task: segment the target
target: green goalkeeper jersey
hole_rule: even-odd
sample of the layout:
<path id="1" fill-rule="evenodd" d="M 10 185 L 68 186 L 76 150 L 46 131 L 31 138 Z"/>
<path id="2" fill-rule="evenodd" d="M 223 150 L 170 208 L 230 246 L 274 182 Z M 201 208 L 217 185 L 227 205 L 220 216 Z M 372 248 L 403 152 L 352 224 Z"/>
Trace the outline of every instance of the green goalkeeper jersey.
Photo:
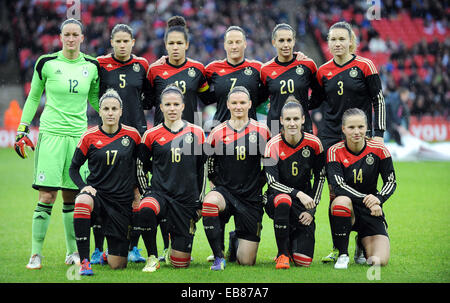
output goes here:
<path id="1" fill-rule="evenodd" d="M 30 124 L 34 117 L 40 102 L 43 91 L 45 90 L 46 101 L 43 112 L 40 118 L 39 131 L 56 135 L 80 136 L 87 130 L 87 100 L 97 112 L 98 111 L 99 89 L 99 78 L 98 69 L 99 65 L 96 59 L 80 52 L 78 59 L 70 60 L 63 56 L 62 51 L 54 53 L 41 56 L 36 63 L 31 84 L 31 89 L 24 107 L 21 122 Z"/>

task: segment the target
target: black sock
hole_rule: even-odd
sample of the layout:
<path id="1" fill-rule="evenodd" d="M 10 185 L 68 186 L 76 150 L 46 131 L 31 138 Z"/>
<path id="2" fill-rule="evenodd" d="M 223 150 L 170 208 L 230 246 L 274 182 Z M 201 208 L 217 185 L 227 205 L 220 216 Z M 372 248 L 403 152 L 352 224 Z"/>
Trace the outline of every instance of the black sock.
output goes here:
<path id="1" fill-rule="evenodd" d="M 130 252 L 133 248 L 138 246 L 139 238 L 141 234 L 141 232 L 138 226 L 138 213 L 137 211 L 133 211 L 132 216 L 131 224 L 130 241 L 129 250 Z"/>
<path id="2" fill-rule="evenodd" d="M 287 203 L 279 203 L 274 210 L 274 230 L 276 241 L 278 248 L 278 256 L 284 253 L 285 257 L 289 255 L 289 219 L 290 205 Z"/>
<path id="3" fill-rule="evenodd" d="M 76 241 L 79 254 L 80 258 L 81 261 L 85 259 L 90 259 L 89 253 L 90 247 L 90 219 L 84 218 L 76 218 L 75 216 L 74 221 L 74 228 Z"/>
<path id="4" fill-rule="evenodd" d="M 164 245 L 164 249 L 168 249 L 169 247 L 170 239 L 168 229 L 167 219 L 163 219 L 159 222 L 161 234 L 163 241 Z"/>
<path id="5" fill-rule="evenodd" d="M 153 255 L 158 256 L 157 249 L 156 237 L 157 225 L 157 219 L 154 210 L 148 207 L 143 207 L 139 212 L 138 222 L 138 226 L 141 231 L 141 235 L 147 250 L 148 256 Z"/>
<path id="6" fill-rule="evenodd" d="M 221 225 L 220 218 L 217 216 L 204 216 L 203 219 L 203 224 L 207 238 L 213 253 L 215 257 L 217 257 L 224 258 L 223 254 L 221 240 Z"/>
<path id="7" fill-rule="evenodd" d="M 334 247 L 339 250 L 339 255 L 346 254 L 348 255 L 348 250 L 349 238 L 352 226 L 351 213 L 349 209 L 344 215 L 342 211 L 336 213 L 339 215 L 331 215 L 331 228 L 333 240 Z"/>
<path id="8" fill-rule="evenodd" d="M 103 252 L 104 240 L 105 238 L 101 224 L 97 222 L 96 224 L 92 226 L 92 230 L 94 238 L 95 248 L 96 248 L 101 252 Z"/>

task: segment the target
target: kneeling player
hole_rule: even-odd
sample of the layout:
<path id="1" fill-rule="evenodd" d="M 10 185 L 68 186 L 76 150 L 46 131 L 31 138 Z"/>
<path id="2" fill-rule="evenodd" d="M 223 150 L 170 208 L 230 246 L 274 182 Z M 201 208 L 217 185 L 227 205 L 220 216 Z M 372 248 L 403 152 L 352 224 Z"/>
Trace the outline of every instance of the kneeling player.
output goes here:
<path id="1" fill-rule="evenodd" d="M 205 159 L 202 146 L 205 140 L 205 134 L 201 128 L 182 119 L 183 110 L 185 106 L 183 92 L 176 86 L 168 86 L 162 91 L 160 108 L 165 120 L 162 123 L 145 132 L 139 154 L 141 160 L 144 166 L 144 171 L 152 170 L 151 186 L 147 191 L 139 206 L 138 225 L 148 253 L 147 263 L 143 269 L 144 272 L 155 272 L 160 266 L 157 253 L 156 240 L 156 231 L 158 220 L 167 219 L 168 231 L 170 235 L 170 261 L 175 268 L 189 267 L 196 223 L 198 220 L 201 207 L 201 199 L 205 183 L 204 176 L 204 167 Z"/>
<path id="2" fill-rule="evenodd" d="M 81 189 L 75 200 L 74 221 L 75 234 L 81 262 L 80 275 L 93 275 L 89 259 L 90 231 L 91 223 L 95 222 L 97 217 L 101 219 L 108 245 L 108 254 L 107 261 L 110 267 L 114 269 L 125 268 L 127 264 L 128 246 L 128 233 L 132 212 L 132 203 L 134 199 L 134 187 L 136 183 L 136 169 L 137 147 L 140 143 L 140 135 L 136 129 L 119 123 L 122 112 L 122 101 L 116 90 L 108 89 L 99 101 L 99 114 L 102 120 L 102 125 L 91 128 L 83 135 L 75 151 L 70 169 L 70 175 L 75 184 Z M 90 173 L 85 184 L 80 176 L 79 169 L 87 160 Z"/>
<path id="3" fill-rule="evenodd" d="M 270 132 L 267 126 L 249 118 L 248 114 L 251 107 L 250 95 L 247 89 L 241 86 L 237 86 L 230 90 L 227 100 L 227 106 L 231 114 L 231 118 L 214 128 L 208 138 L 207 144 L 208 164 L 208 174 L 210 179 L 215 186 L 204 198 L 202 212 L 204 229 L 215 258 L 210 270 L 223 270 L 225 266 L 225 258 L 222 250 L 221 229 L 233 214 L 235 223 L 236 243 L 231 243 L 237 262 L 243 265 L 251 265 L 255 263 L 262 225 L 263 208 L 262 201 L 262 186 L 266 183 L 261 167 L 261 160 L 266 143 L 270 136 Z"/>
<path id="4" fill-rule="evenodd" d="M 274 229 L 278 252 L 276 260 L 276 269 L 286 269 L 290 267 L 289 260 L 289 255 L 296 265 L 309 267 L 313 259 L 315 240 L 315 227 L 314 216 L 317 204 L 319 203 L 325 178 L 325 158 L 322 146 L 319 139 L 313 135 L 302 131 L 302 127 L 305 120 L 302 107 L 294 98 L 294 101 L 288 101 L 282 108 L 280 120 L 282 127 L 281 133 L 271 139 L 266 146 L 264 166 L 267 178 L 268 188 L 268 198 L 265 207 L 267 213 L 274 221 Z M 311 177 L 314 177 L 314 183 L 311 187 Z"/>
<path id="5" fill-rule="evenodd" d="M 392 195 L 396 188 L 396 179 L 391 156 L 384 144 L 365 137 L 367 129 L 367 117 L 362 110 L 353 108 L 344 112 L 342 119 L 342 130 L 346 139 L 334 145 L 327 152 L 327 173 L 328 180 L 337 196 L 330 206 L 331 222 L 331 228 L 334 244 L 339 251 L 339 257 L 335 264 L 336 269 L 347 268 L 349 263 L 348 250 L 349 235 L 351 230 L 357 230 L 368 264 L 381 265 L 387 265 L 390 253 L 390 245 L 387 230 L 387 225 L 382 207 L 383 203 Z M 377 182 L 380 174 L 383 181 L 383 187 L 377 192 Z"/>

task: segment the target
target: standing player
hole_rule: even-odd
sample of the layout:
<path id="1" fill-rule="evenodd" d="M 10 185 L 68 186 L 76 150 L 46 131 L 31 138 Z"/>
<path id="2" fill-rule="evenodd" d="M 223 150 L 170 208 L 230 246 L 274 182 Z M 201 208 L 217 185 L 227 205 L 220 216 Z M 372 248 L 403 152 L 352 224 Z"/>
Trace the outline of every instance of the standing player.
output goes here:
<path id="1" fill-rule="evenodd" d="M 357 47 L 355 35 L 350 25 L 345 22 L 339 22 L 330 27 L 328 38 L 328 45 L 333 59 L 320 66 L 317 73 L 317 77 L 321 90 L 316 95 L 314 91 L 311 97 L 311 109 L 319 106 L 323 101 L 323 130 L 319 133 L 325 152 L 334 144 L 342 140 L 341 119 L 344 112 L 350 108 L 358 108 L 364 111 L 368 119 L 367 135 L 377 141 L 383 143 L 383 136 L 386 126 L 385 104 L 382 92 L 381 82 L 376 68 L 370 59 L 355 55 Z M 337 251 L 335 250 L 321 260 L 324 262 L 336 261 Z M 365 263 L 364 259 L 359 248 L 360 241 L 357 240 L 357 249 L 361 260 L 356 262 Z M 330 187 L 330 205 L 335 196 Z M 372 121 L 372 109 L 374 113 L 374 118 Z"/>
<path id="2" fill-rule="evenodd" d="M 201 63 L 186 57 L 186 52 L 189 46 L 189 37 L 185 19 L 180 16 L 175 16 L 168 19 L 166 32 L 164 38 L 165 46 L 168 53 L 168 58 L 166 63 L 159 65 L 151 66 L 148 75 L 148 77 L 155 92 L 155 109 L 154 126 L 163 122 L 164 118 L 159 106 L 161 102 L 160 97 L 163 90 L 170 84 L 175 84 L 183 91 L 185 108 L 183 112 L 183 119 L 191 123 L 195 122 L 195 116 L 197 112 L 198 102 L 199 96 L 204 103 L 209 103 L 209 86 L 205 76 L 205 68 Z"/>
<path id="3" fill-rule="evenodd" d="M 184 96 L 181 88 L 172 85 L 163 90 L 159 107 L 164 117 L 164 121 L 146 132 L 142 139 L 142 149 L 139 156 L 144 164 L 144 171 L 152 169 L 151 187 L 147 191 L 139 206 L 139 225 L 148 255 L 147 263 L 143 269 L 144 272 L 154 272 L 160 267 L 156 243 L 156 233 L 157 221 L 163 218 L 167 219 L 168 229 L 170 236 L 170 252 L 168 257 L 175 268 L 184 268 L 189 266 L 190 262 L 196 222 L 199 218 L 199 213 L 205 184 L 203 146 L 205 139 L 205 134 L 201 128 L 182 119 L 182 114 L 185 107 Z"/>
<path id="4" fill-rule="evenodd" d="M 258 105 L 266 100 L 268 96 L 262 88 L 262 83 L 260 79 L 260 71 L 262 63 L 255 60 L 250 60 L 245 58 L 245 51 L 247 44 L 245 31 L 240 26 L 230 26 L 226 31 L 224 37 L 224 48 L 226 52 L 226 58 L 222 60 L 214 61 L 206 66 L 206 76 L 211 89 L 211 99 L 217 103 L 217 109 L 213 119 L 212 127 L 214 127 L 230 118 L 230 113 L 227 107 L 227 99 L 229 91 L 236 86 L 243 86 L 249 91 L 252 101 L 252 106 L 249 112 L 249 118 L 256 120 L 256 109 Z M 222 250 L 224 250 L 224 230 L 222 226 Z M 230 234 L 230 243 L 234 240 L 235 234 L 233 230 Z M 207 259 L 209 261 L 214 261 L 214 256 L 210 255 Z M 233 261 L 234 258 L 229 256 L 229 260 Z"/>
<path id="5" fill-rule="evenodd" d="M 230 26 L 226 31 L 224 37 L 224 48 L 226 52 L 226 59 L 215 61 L 206 66 L 206 76 L 211 89 L 211 99 L 217 103 L 217 110 L 214 116 L 212 126 L 214 127 L 230 118 L 230 113 L 227 107 L 227 100 L 228 94 L 233 87 L 238 86 L 243 86 L 249 91 L 252 101 L 252 106 L 249 112 L 249 118 L 256 120 L 256 108 L 267 100 L 268 94 L 264 87 L 260 78 L 261 62 L 254 60 L 245 59 L 245 51 L 247 44 L 245 31 L 240 26 Z M 301 52 L 297 52 L 296 60 L 300 61 L 306 58 Z M 235 233 L 230 231 L 230 242 L 234 240 Z M 208 261 L 214 261 L 214 256 L 208 256 Z M 233 256 L 228 260 L 233 261 Z"/>
<path id="6" fill-rule="evenodd" d="M 103 94 L 108 88 L 112 88 L 118 92 L 123 102 L 123 106 L 121 119 L 121 123 L 136 128 L 142 136 L 147 129 L 147 123 L 144 111 L 152 108 L 151 95 L 151 85 L 147 77 L 149 65 L 145 58 L 135 56 L 132 52 L 135 41 L 131 27 L 125 24 L 118 24 L 112 29 L 111 36 L 111 45 L 113 49 L 113 53 L 98 57 L 97 59 L 100 65 L 100 94 Z M 100 262 L 100 256 L 103 249 L 103 235 L 101 224 L 96 223 L 93 227 L 96 248 L 91 259 L 91 264 L 96 264 Z M 129 260 L 133 262 L 145 262 L 145 258 L 143 258 L 137 248 L 139 237 L 139 233 L 134 224 L 131 233 L 130 245 Z M 138 205 L 134 205 L 133 222 L 136 222 L 136 211 Z M 136 195 L 139 195 L 136 188 Z"/>
<path id="7" fill-rule="evenodd" d="M 234 215 L 236 236 L 238 241 L 236 257 L 238 263 L 244 265 L 254 265 L 256 258 L 262 224 L 263 209 L 262 200 L 262 188 L 265 183 L 265 179 L 261 166 L 261 161 L 266 143 L 270 138 L 270 132 L 266 125 L 258 122 L 248 117 L 248 113 L 251 107 L 250 95 L 247 89 L 241 86 L 236 86 L 229 92 L 227 104 L 230 114 L 230 119 L 215 127 L 208 137 L 207 145 L 208 163 L 208 176 L 215 186 L 204 198 L 202 210 L 203 223 L 208 240 L 215 258 L 210 270 L 223 270 L 225 266 L 225 261 L 222 249 L 221 236 L 221 226 L 229 220 L 230 216 Z"/>
<path id="8" fill-rule="evenodd" d="M 99 88 L 98 63 L 95 59 L 80 52 L 80 46 L 84 39 L 82 23 L 74 19 L 68 19 L 61 24 L 60 38 L 62 43 L 62 50 L 55 53 L 41 56 L 36 63 L 29 95 L 26 101 L 17 133 L 15 147 L 18 154 L 23 158 L 27 156 L 24 150 L 24 145 L 33 145 L 28 138 L 29 128 L 40 102 L 42 94 L 45 89 L 46 97 L 46 103 L 40 121 L 39 136 L 36 149 L 33 188 L 39 190 L 39 200 L 33 216 L 31 257 L 26 267 L 30 269 L 40 269 L 42 248 L 51 217 L 51 210 L 56 199 L 58 190 L 62 190 L 63 208 L 63 219 L 67 251 L 66 264 L 72 264 L 79 261 L 73 226 L 73 213 L 75 197 L 79 188 L 73 183 L 69 175 L 69 169 L 72 157 L 81 135 L 87 130 L 87 100 L 98 112 L 98 96 Z"/>
<path id="9" fill-rule="evenodd" d="M 281 115 L 281 110 L 289 95 L 293 95 L 301 104 L 304 109 L 305 120 L 304 129 L 307 132 L 312 133 L 312 123 L 308 109 L 308 96 L 310 87 L 314 91 L 319 88 L 316 77 L 317 67 L 313 60 L 306 58 L 300 61 L 296 60 L 293 51 L 295 44 L 296 33 L 290 25 L 284 23 L 276 25 L 272 32 L 272 43 L 277 51 L 277 56 L 273 59 L 263 65 L 261 69 L 261 78 L 264 85 L 270 96 L 270 106 L 267 118 L 267 123 L 271 130 L 276 132 L 280 129 L 279 118 Z"/>
<path id="10" fill-rule="evenodd" d="M 335 264 L 336 269 L 346 269 L 349 263 L 348 250 L 349 235 L 351 230 L 357 231 L 364 251 L 369 264 L 385 266 L 388 262 L 390 251 L 389 238 L 387 232 L 387 225 L 382 207 L 385 202 L 394 192 L 396 188 L 396 179 L 391 156 L 384 144 L 372 139 L 366 139 L 366 133 L 368 124 L 366 115 L 362 110 L 354 108 L 346 110 L 342 117 L 342 131 L 346 139 L 329 148 L 327 155 L 327 171 L 328 181 L 336 195 L 330 207 L 331 214 L 330 219 L 333 242 L 339 252 L 339 256 Z M 377 182 L 380 175 L 383 181 L 383 185 L 380 191 L 377 190 Z"/>
<path id="11" fill-rule="evenodd" d="M 206 66 L 206 77 L 211 88 L 212 98 L 217 104 L 217 110 L 214 116 L 214 127 L 230 118 L 230 113 L 227 107 L 227 96 L 231 89 L 236 86 L 244 86 L 248 90 L 253 101 L 249 114 L 250 118 L 256 120 L 256 107 L 267 99 L 268 95 L 263 93 L 261 89 L 262 85 L 260 78 L 261 62 L 254 60 L 245 59 L 245 51 L 247 44 L 245 31 L 240 26 L 230 26 L 226 31 L 224 37 L 224 48 L 226 52 L 226 58 L 222 60 L 214 61 Z"/>
<path id="12" fill-rule="evenodd" d="M 301 105 L 294 99 L 283 106 L 280 120 L 283 127 L 281 133 L 272 138 L 267 145 L 265 153 L 265 169 L 268 186 L 268 198 L 265 208 L 267 213 L 274 221 L 274 229 L 278 252 L 276 262 L 276 269 L 289 269 L 289 257 L 291 257 L 296 265 L 309 267 L 313 259 L 315 240 L 315 227 L 314 216 L 316 207 L 320 201 L 323 185 L 325 181 L 325 157 L 320 141 L 316 136 L 302 131 L 302 127 L 305 119 Z M 312 177 L 314 177 L 314 184 L 310 185 Z"/>
<path id="13" fill-rule="evenodd" d="M 125 268 L 127 264 L 129 227 L 131 223 L 132 205 L 134 198 L 134 187 L 136 183 L 136 169 L 137 147 L 140 143 L 140 135 L 136 129 L 119 123 L 122 112 L 122 101 L 118 93 L 112 89 L 108 89 L 101 97 L 99 103 L 99 114 L 103 123 L 88 130 L 81 139 L 74 154 L 70 170 L 70 175 L 75 184 L 80 188 L 80 193 L 76 199 L 74 215 L 74 225 L 78 249 L 81 261 L 80 275 L 93 275 L 89 260 L 90 233 L 91 221 L 96 222 L 95 217 L 100 217 L 108 244 L 108 254 L 107 261 L 110 267 L 114 269 Z M 87 160 L 90 173 L 85 183 L 80 176 L 79 169 Z"/>

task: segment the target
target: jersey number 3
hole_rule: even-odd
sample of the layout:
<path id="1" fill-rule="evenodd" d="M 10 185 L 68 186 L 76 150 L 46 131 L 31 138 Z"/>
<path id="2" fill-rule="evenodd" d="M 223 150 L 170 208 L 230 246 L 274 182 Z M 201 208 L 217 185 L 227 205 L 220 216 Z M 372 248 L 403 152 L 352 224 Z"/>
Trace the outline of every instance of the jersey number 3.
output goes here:
<path id="1" fill-rule="evenodd" d="M 343 95 L 343 81 L 338 81 L 337 84 L 339 88 L 337 92 L 339 96 L 340 95 Z"/>

